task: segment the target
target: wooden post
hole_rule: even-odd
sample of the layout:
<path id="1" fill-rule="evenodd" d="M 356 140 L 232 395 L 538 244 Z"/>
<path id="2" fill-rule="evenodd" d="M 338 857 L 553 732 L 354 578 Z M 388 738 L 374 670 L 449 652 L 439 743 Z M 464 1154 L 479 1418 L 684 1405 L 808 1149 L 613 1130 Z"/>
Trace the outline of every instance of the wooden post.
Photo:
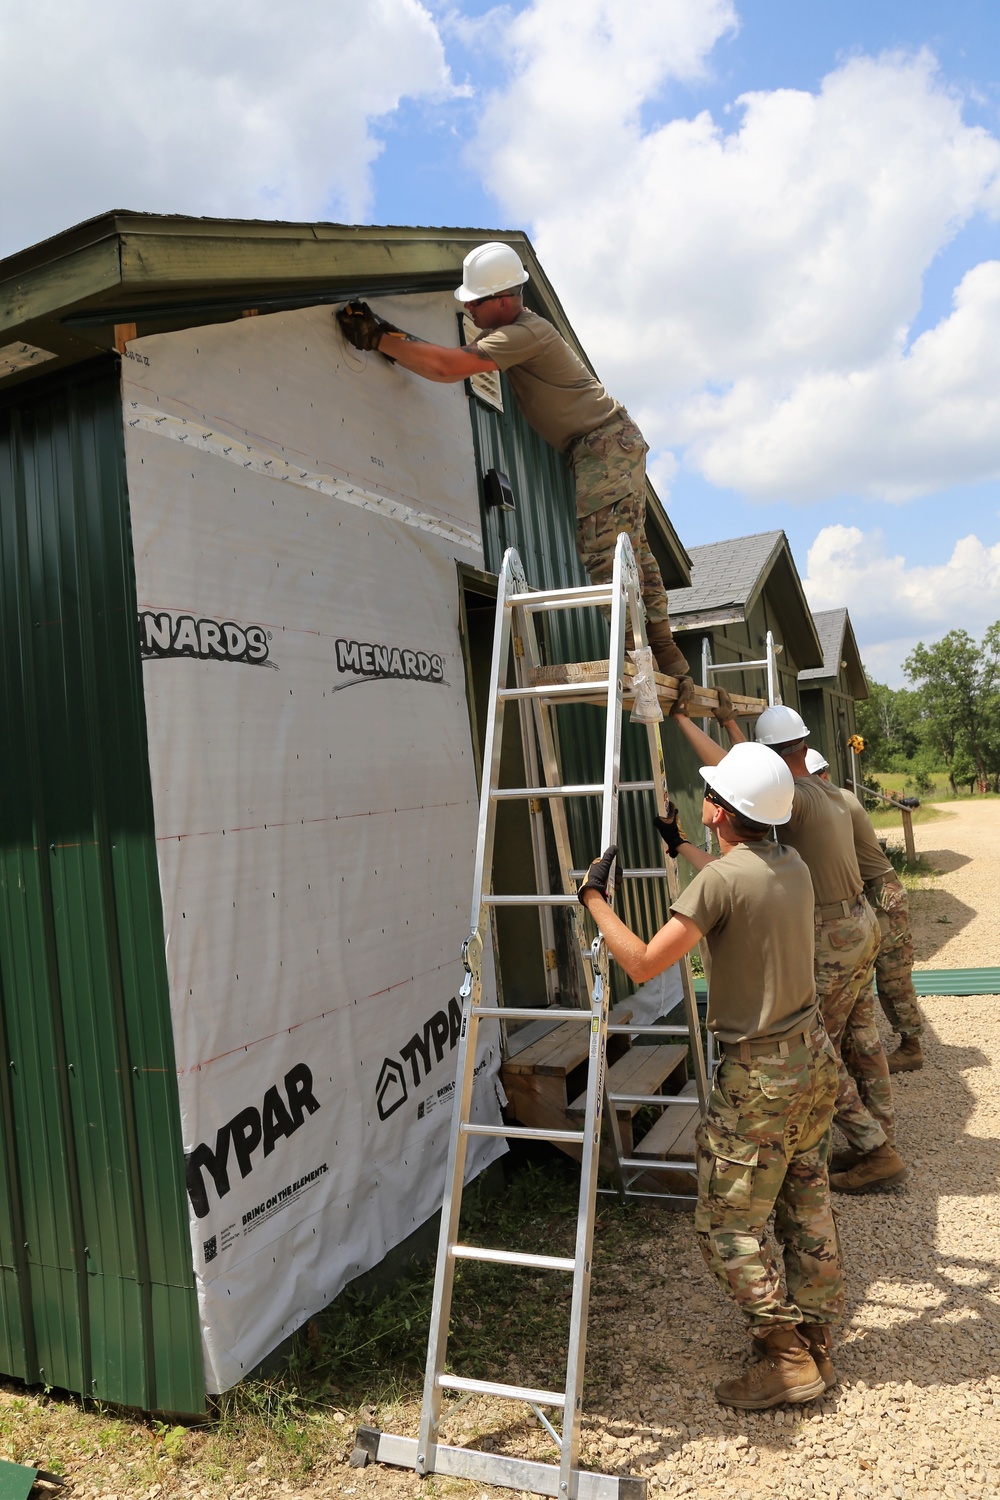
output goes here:
<path id="1" fill-rule="evenodd" d="M 915 868 L 917 864 L 917 856 L 914 843 L 911 808 L 906 807 L 901 807 L 905 849 L 907 864 Z"/>
<path id="2" fill-rule="evenodd" d="M 136 338 L 136 323 L 130 323 L 114 324 L 114 338 L 115 348 L 120 355 L 124 355 L 126 351 L 126 344 Z"/>

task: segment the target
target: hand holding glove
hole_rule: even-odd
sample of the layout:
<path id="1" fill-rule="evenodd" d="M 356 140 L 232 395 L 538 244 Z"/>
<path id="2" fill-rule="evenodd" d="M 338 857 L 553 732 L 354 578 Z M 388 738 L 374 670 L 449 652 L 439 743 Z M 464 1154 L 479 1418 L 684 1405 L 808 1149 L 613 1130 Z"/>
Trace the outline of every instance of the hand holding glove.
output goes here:
<path id="1" fill-rule="evenodd" d="M 731 697 L 723 687 L 717 686 L 718 705 L 713 711 L 713 715 L 717 722 L 722 725 L 735 720 L 737 716 Z"/>
<path id="2" fill-rule="evenodd" d="M 349 302 L 335 313 L 337 320 L 347 342 L 358 350 L 383 352 L 379 349 L 379 341 L 383 335 L 390 334 L 405 337 L 401 330 L 373 312 L 365 301 Z"/>
<path id="3" fill-rule="evenodd" d="M 583 900 L 584 893 L 589 890 L 597 890 L 606 901 L 611 899 L 608 895 L 608 886 L 612 864 L 615 864 L 614 892 L 620 889 L 623 879 L 622 873 L 616 862 L 617 858 L 617 845 L 611 845 L 600 858 L 590 864 L 586 881 L 578 888 L 578 898 L 582 904 L 587 905 Z"/>
<path id="4" fill-rule="evenodd" d="M 669 854 L 672 858 L 677 859 L 681 844 L 691 842 L 679 821 L 678 807 L 672 802 L 667 803 L 666 817 L 656 817 L 652 822 L 663 840 Z"/>

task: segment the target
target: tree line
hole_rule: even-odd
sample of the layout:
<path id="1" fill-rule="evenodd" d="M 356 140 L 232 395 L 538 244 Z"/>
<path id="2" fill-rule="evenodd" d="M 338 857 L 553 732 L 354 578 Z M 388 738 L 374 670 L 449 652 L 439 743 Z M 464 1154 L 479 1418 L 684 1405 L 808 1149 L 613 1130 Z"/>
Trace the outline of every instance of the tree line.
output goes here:
<path id="1" fill-rule="evenodd" d="M 1000 792 L 1000 620 L 991 626 L 979 643 L 966 630 L 954 630 L 929 647 L 920 642 L 903 663 L 910 688 L 894 689 L 868 678 L 869 699 L 856 704 L 857 726 L 865 741 L 865 771 L 907 772 L 918 790 L 930 790 L 932 773 L 945 770 L 954 794 L 962 786 L 971 790 Z"/>

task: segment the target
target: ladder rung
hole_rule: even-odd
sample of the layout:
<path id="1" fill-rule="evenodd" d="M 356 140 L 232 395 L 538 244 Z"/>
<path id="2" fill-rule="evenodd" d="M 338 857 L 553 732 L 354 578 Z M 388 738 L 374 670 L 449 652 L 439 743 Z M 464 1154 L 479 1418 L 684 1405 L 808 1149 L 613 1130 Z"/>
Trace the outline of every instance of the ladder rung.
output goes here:
<path id="1" fill-rule="evenodd" d="M 496 895 L 490 894 L 481 896 L 481 903 L 488 907 L 515 906 L 572 906 L 578 903 L 578 895 L 556 894 L 537 894 Z"/>
<path id="2" fill-rule="evenodd" d="M 613 597 L 614 591 L 613 584 L 600 584 L 580 585 L 559 589 L 533 591 L 527 594 L 514 594 L 511 602 L 515 605 L 529 609 L 571 607 L 578 607 L 582 605 L 610 601 Z"/>
<path id="3" fill-rule="evenodd" d="M 545 699 L 562 697 L 573 698 L 585 697 L 589 700 L 607 691 L 607 680 L 597 679 L 592 682 L 583 683 L 579 682 L 530 686 L 498 689 L 497 695 L 498 701 L 533 699 Z"/>
<path id="4" fill-rule="evenodd" d="M 650 791 L 654 790 L 654 783 L 651 779 L 642 781 L 620 782 L 618 788 L 619 792 L 629 792 Z"/>
<path id="5" fill-rule="evenodd" d="M 591 796 L 603 796 L 605 788 L 603 784 L 569 784 L 555 787 L 513 788 L 491 788 L 490 797 L 497 801 L 538 798 L 555 798 Z"/>
<path id="6" fill-rule="evenodd" d="M 609 1024 L 607 1029 L 609 1034 L 637 1035 L 663 1035 L 690 1036 L 690 1030 L 686 1025 L 676 1024 L 652 1025 L 618 1024 Z"/>
<path id="7" fill-rule="evenodd" d="M 663 879 L 668 877 L 669 872 L 663 868 L 627 868 L 621 871 L 623 878 L 634 879 L 656 878 Z M 589 872 L 585 870 L 573 870 L 569 871 L 570 879 L 581 880 L 585 878 Z"/>
<path id="8" fill-rule="evenodd" d="M 583 1131 L 507 1126 L 493 1126 L 467 1123 L 463 1123 L 461 1129 L 464 1134 L 469 1135 L 568 1143 L 580 1145 L 584 1139 Z"/>
<path id="9" fill-rule="evenodd" d="M 678 1096 L 661 1094 L 609 1093 L 607 1097 L 611 1103 L 620 1104 L 658 1105 L 664 1107 L 678 1103 Z M 686 1099 L 682 1101 L 687 1104 L 693 1102 Z"/>
<path id="10" fill-rule="evenodd" d="M 550 1406 L 563 1409 L 566 1403 L 565 1393 L 549 1391 L 470 1379 L 449 1375 L 439 1375 L 435 1383 L 441 1388 L 476 1393 L 529 1402 L 542 1406 Z"/>
<path id="11" fill-rule="evenodd" d="M 659 1171 L 664 1170 L 684 1171 L 696 1175 L 698 1166 L 690 1161 L 674 1160 L 662 1160 L 654 1157 L 644 1158 L 623 1158 L 619 1161 L 622 1168 L 636 1169 L 642 1172 L 649 1170 Z"/>
<path id="12" fill-rule="evenodd" d="M 527 1268 L 559 1270 L 571 1272 L 575 1270 L 575 1260 L 571 1257 L 558 1257 L 541 1254 L 503 1250 L 457 1244 L 450 1246 L 450 1252 L 454 1258 L 511 1265 Z"/>
<path id="13" fill-rule="evenodd" d="M 593 1011 L 588 1007 L 569 1008 L 559 1007 L 536 1008 L 494 1006 L 471 1006 L 472 1016 L 487 1016 L 504 1018 L 510 1020 L 530 1020 L 585 1021 L 589 1023 L 593 1017 Z"/>

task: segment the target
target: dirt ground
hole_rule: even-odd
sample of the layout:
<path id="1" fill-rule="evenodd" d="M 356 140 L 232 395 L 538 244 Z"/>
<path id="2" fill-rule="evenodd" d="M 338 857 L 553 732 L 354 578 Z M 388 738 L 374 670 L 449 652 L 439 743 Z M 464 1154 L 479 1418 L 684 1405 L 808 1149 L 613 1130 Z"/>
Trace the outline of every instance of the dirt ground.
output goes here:
<path id="1" fill-rule="evenodd" d="M 841 1383 L 821 1402 L 795 1410 L 740 1415 L 720 1407 L 711 1393 L 715 1380 L 742 1367 L 748 1346 L 738 1314 L 704 1271 L 687 1212 L 637 1211 L 631 1251 L 595 1275 L 590 1324 L 582 1463 L 593 1470 L 646 1476 L 650 1495 L 757 1500 L 758 1496 L 820 1497 L 824 1500 L 992 1500 L 1000 1490 L 1000 997 L 926 999 L 925 1068 L 896 1078 L 899 1147 L 911 1171 L 907 1184 L 883 1194 L 837 1201 L 849 1301 L 835 1357 Z M 510 1491 L 375 1466 L 355 1470 L 347 1464 L 356 1417 L 401 1434 L 415 1435 L 419 1407 L 406 1398 L 390 1408 L 347 1414 L 308 1486 L 293 1485 L 262 1458 L 230 1474 L 208 1473 L 196 1461 L 159 1468 L 138 1489 L 127 1467 L 67 1457 L 69 1495 L 121 1500 L 142 1496 L 324 1497 L 354 1495 L 360 1500 L 398 1500 L 411 1496 L 500 1497 Z M 932 968 L 1000 966 L 997 896 L 1000 883 L 1000 801 L 946 806 L 947 818 L 916 828 L 918 846 L 936 872 L 910 897 L 919 965 Z M 552 1445 L 516 1407 L 475 1399 L 451 1422 L 445 1440 L 553 1461 Z M 511 1351 L 507 1379 L 530 1382 L 530 1351 Z"/>

